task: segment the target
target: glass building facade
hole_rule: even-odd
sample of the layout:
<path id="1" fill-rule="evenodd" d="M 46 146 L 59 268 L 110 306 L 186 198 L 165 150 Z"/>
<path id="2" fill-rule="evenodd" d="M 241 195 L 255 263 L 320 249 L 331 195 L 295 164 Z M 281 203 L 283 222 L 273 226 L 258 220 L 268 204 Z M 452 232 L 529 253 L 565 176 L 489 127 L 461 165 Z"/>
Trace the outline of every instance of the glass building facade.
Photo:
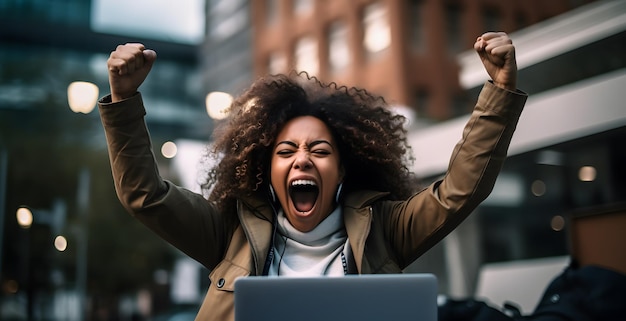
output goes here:
<path id="1" fill-rule="evenodd" d="M 152 137 L 162 176 L 175 182 L 180 180 L 170 167 L 170 160 L 161 155 L 160 146 L 167 141 L 188 140 L 207 141 L 214 125 L 206 112 L 204 97 L 207 93 L 199 69 L 199 45 L 163 41 L 147 37 L 119 35 L 93 31 L 91 26 L 92 2 L 88 0 L 30 1 L 2 0 L 0 7 L 0 320 L 94 320 L 103 315 L 122 319 L 141 312 L 141 293 L 150 293 L 150 313 L 157 314 L 172 308 L 168 275 L 179 254 L 129 217 L 119 205 L 113 187 L 104 136 L 97 109 L 86 115 L 72 113 L 68 105 L 68 85 L 75 81 L 88 81 L 98 86 L 100 97 L 109 93 L 106 63 L 109 54 L 119 43 L 140 42 L 157 51 L 159 57 L 148 79 L 140 88 L 148 111 L 146 119 Z M 29 208 L 33 214 L 32 224 L 22 228 L 16 219 L 16 210 L 21 207 Z M 67 242 L 66 247 L 55 248 L 56 237 Z"/>
<path id="2" fill-rule="evenodd" d="M 158 52 L 159 60 L 141 89 L 148 110 L 147 121 L 162 176 L 179 184 L 181 179 L 159 151 L 164 142 L 182 140 L 207 141 L 214 125 L 205 112 L 205 94 L 216 90 L 235 94 L 248 85 L 255 73 L 282 72 L 294 63 L 289 55 L 298 45 L 280 51 L 269 48 L 265 57 L 255 57 L 268 39 L 253 39 L 253 18 L 260 12 L 250 10 L 251 5 L 263 3 L 262 18 L 270 27 L 280 24 L 282 6 L 288 3 L 298 17 L 312 17 L 318 6 L 315 1 L 288 1 L 206 0 L 206 40 L 197 45 L 115 34 L 92 30 L 92 0 L 2 0 L 0 8 L 0 319 L 40 319 L 75 320 L 143 314 L 157 314 L 174 308 L 170 295 L 172 274 L 179 254 L 126 214 L 115 197 L 103 132 L 96 110 L 87 115 L 73 114 L 68 107 L 67 85 L 78 80 L 96 83 L 102 96 L 108 93 L 106 62 L 109 52 L 122 42 L 141 42 Z M 622 147 L 626 132 L 623 103 L 624 69 L 624 4 L 605 17 L 590 17 L 598 26 L 608 24 L 614 26 L 601 36 L 587 36 L 582 28 L 566 24 L 567 17 L 531 26 L 513 35 L 520 57 L 519 87 L 531 94 L 524 117 L 537 117 L 523 121 L 492 195 L 458 229 L 409 268 L 408 272 L 436 272 L 442 293 L 463 296 L 475 294 L 480 267 L 489 264 L 569 255 L 572 250 L 572 219 L 582 211 L 594 211 L 626 202 L 626 174 L 623 167 L 626 155 Z M 360 60 L 350 60 L 350 24 L 361 25 L 361 20 L 332 21 L 321 33 L 330 39 L 328 46 L 302 44 L 303 66 L 314 52 L 328 53 L 333 61 L 322 60 L 314 66 L 338 72 L 362 68 Z M 522 54 L 537 48 L 548 48 L 558 41 L 538 41 L 549 34 L 558 39 L 584 39 L 571 47 L 533 61 Z M 420 55 L 433 50 L 425 40 L 431 32 L 426 24 L 413 24 L 407 46 Z M 414 150 L 421 150 L 420 140 L 429 142 L 423 150 L 431 150 L 433 139 L 445 138 L 448 132 L 435 126 L 422 133 L 411 127 Z M 465 52 L 459 53 L 458 22 L 448 21 L 445 29 L 452 33 L 446 44 L 452 51 L 448 57 L 465 67 Z M 393 21 L 386 25 L 389 12 L 374 6 L 360 13 L 371 25 L 393 29 Z M 426 87 L 414 90 L 418 111 L 438 104 Z M 33 210 L 34 220 L 30 228 L 21 228 L 16 219 L 16 210 L 24 205 Z M 434 161 L 441 170 L 414 169 L 425 183 L 440 177 L 448 159 Z M 481 82 L 464 82 L 462 67 L 461 86 L 470 101 L 477 97 Z M 383 41 L 367 55 L 374 60 L 396 44 Z M 67 237 L 67 249 L 61 252 L 53 247 L 57 231 Z M 594 10 L 582 7 L 574 13 L 580 22 L 580 15 L 620 1 L 599 1 Z M 425 1 L 406 1 L 414 14 L 424 15 Z M 500 23 L 494 11 L 486 7 L 483 18 L 488 26 Z M 449 7 L 441 12 L 447 17 L 459 16 L 458 7 Z M 202 294 L 208 281 L 203 275 L 197 287 Z M 462 130 L 454 128 L 453 144 Z M 517 25 L 528 26 L 521 15 Z M 565 25 L 564 31 L 549 29 Z M 593 103 L 580 97 L 595 97 Z M 79 304 L 81 297 L 89 304 Z"/>

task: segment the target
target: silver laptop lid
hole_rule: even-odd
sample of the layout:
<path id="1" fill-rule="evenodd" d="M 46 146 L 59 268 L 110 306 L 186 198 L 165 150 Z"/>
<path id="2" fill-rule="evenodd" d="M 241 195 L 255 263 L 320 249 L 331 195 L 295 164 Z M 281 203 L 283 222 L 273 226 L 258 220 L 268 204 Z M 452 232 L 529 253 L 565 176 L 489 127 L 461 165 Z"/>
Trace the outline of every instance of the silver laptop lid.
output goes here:
<path id="1" fill-rule="evenodd" d="M 436 277 L 432 274 L 379 274 L 375 275 L 351 275 L 340 277 L 291 278 L 285 277 L 250 277 L 237 279 L 235 283 L 235 321 L 257 321 L 261 320 L 284 321 L 288 320 L 309 321 L 317 320 L 332 321 L 346 320 L 399 321 L 409 320 L 414 321 L 437 321 L 437 297 L 438 291 Z"/>

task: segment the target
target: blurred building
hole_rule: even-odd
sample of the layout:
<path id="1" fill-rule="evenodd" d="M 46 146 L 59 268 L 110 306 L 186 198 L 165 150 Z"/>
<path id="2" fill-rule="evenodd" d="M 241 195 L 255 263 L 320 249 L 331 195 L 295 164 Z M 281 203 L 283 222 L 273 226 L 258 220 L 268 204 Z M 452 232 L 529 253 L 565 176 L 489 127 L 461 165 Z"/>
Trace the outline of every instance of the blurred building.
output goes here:
<path id="1" fill-rule="evenodd" d="M 509 157 L 490 197 L 430 255 L 431 262 L 417 262 L 415 269 L 428 269 L 429 263 L 444 262 L 446 275 L 441 277 L 450 293 L 458 295 L 489 295 L 498 285 L 485 283 L 499 273 L 533 271 L 538 278 L 521 278 L 517 284 L 501 282 L 501 287 L 509 287 L 508 298 L 499 297 L 494 303 L 501 304 L 507 299 L 520 302 L 525 312 L 530 312 L 548 281 L 540 277 L 542 268 L 548 268 L 555 275 L 567 263 L 557 259 L 560 265 L 554 269 L 554 257 L 574 258 L 582 264 L 596 264 L 626 273 L 626 257 L 621 248 L 624 243 L 622 232 L 626 226 L 626 174 L 621 166 L 626 156 L 621 142 L 626 138 L 626 110 L 623 105 L 626 76 L 626 3 L 622 1 L 596 1 L 510 34 L 516 46 L 519 74 L 518 87 L 528 92 L 530 96 L 509 150 Z M 452 145 L 457 141 L 467 117 L 460 117 L 411 133 L 411 144 L 416 151 L 428 151 L 418 156 L 414 169 L 421 177 L 437 178 L 445 171 Z M 457 55 L 460 85 L 474 100 L 487 77 L 480 62 L 471 50 Z M 534 287 L 526 296 L 514 294 L 524 287 Z M 520 274 L 503 274 L 502 279 L 517 280 Z"/>
<path id="2" fill-rule="evenodd" d="M 464 224 L 407 270 L 437 272 L 442 292 L 461 296 L 475 293 L 481 266 L 492 263 L 568 255 L 570 251 L 570 218 L 581 211 L 609 207 L 624 201 L 626 176 L 622 165 L 626 159 L 622 146 L 625 138 L 624 79 L 624 1 L 544 0 L 466 0 L 448 1 L 426 0 L 206 0 L 206 39 L 198 44 L 93 30 L 92 25 L 93 0 L 44 1 L 4 0 L 0 2 L 0 121 L 10 122 L 29 120 L 19 133 L 0 131 L 0 172 L 23 174 L 28 172 L 13 160 L 24 150 L 21 134 L 36 132 L 40 124 L 53 123 L 52 130 L 62 132 L 67 117 L 53 116 L 68 111 L 66 89 L 71 80 L 87 80 L 99 85 L 101 96 L 109 92 L 105 67 L 108 54 L 119 43 L 142 42 L 159 53 L 159 62 L 141 89 L 148 111 L 147 120 L 156 149 L 166 140 L 208 140 L 213 124 L 206 114 L 204 96 L 214 90 L 236 95 L 258 75 L 303 69 L 325 81 L 358 86 L 380 95 L 413 119 L 410 138 L 417 158 L 414 171 L 426 181 L 440 177 L 485 76 L 470 46 L 484 30 L 502 30 L 510 33 L 519 51 L 519 87 L 531 94 L 507 161 L 492 196 Z M 3 225 L 2 268 L 3 297 L 11 295 L 7 278 L 19 274 L 12 226 Z M 105 143 L 97 114 L 90 114 L 87 133 L 78 138 L 102 149 Z M 5 182 L 9 189 L 33 191 L 34 178 L 12 177 Z M 52 189 L 36 196 L 44 202 L 75 186 L 62 180 Z M 7 223 L 19 199 L 8 198 L 1 209 Z M 38 155 L 53 172 L 59 168 L 51 155 Z M 197 291 L 183 291 L 179 295 L 192 302 Z M 69 139 L 46 132 L 37 139 Z M 183 161 L 177 168 L 195 168 L 194 164 Z M 100 206 L 116 203 L 116 199 L 104 199 Z M 175 276 L 188 274 L 185 264 Z M 113 194 L 110 185 L 101 191 Z M 162 166 L 163 174 L 168 175 L 168 166 Z M 156 153 L 163 165 L 168 162 Z M 160 280 L 167 279 L 159 269 Z"/>
<path id="3" fill-rule="evenodd" d="M 199 60 L 202 71 L 202 78 L 205 88 L 209 91 L 219 91 L 236 95 L 249 85 L 254 78 L 253 53 L 252 47 L 253 31 L 251 23 L 250 0 L 207 0 L 207 32 Z"/>
<path id="4" fill-rule="evenodd" d="M 35 0 L 1 0 L 0 8 L 0 320 L 82 320 L 86 311 L 92 317 L 99 313 L 133 313 L 120 308 L 122 299 L 115 295 L 133 295 L 135 284 L 126 289 L 104 289 L 100 287 L 111 276 L 116 284 L 130 268 L 146 276 L 152 286 L 153 304 L 152 311 L 169 308 L 170 301 L 167 295 L 169 257 L 170 249 L 164 242 L 152 243 L 149 234 L 142 236 L 145 243 L 135 263 L 142 261 L 151 265 L 144 269 L 134 267 L 130 255 L 121 261 L 110 258 L 126 247 L 120 246 L 112 253 L 102 250 L 119 242 L 121 234 L 132 238 L 139 234 L 121 232 L 130 226 L 121 223 L 127 216 L 116 200 L 107 159 L 104 136 L 97 109 L 88 115 L 75 115 L 68 106 L 68 85 L 75 80 L 96 83 L 101 97 L 109 93 L 106 64 L 109 54 L 117 45 L 129 42 L 140 42 L 157 51 L 159 57 L 148 79 L 140 88 L 148 111 L 146 118 L 154 144 L 162 176 L 175 181 L 166 158 L 159 151 L 163 142 L 184 139 L 207 141 L 214 123 L 207 114 L 204 99 L 207 92 L 203 84 L 198 54 L 203 38 L 196 43 L 179 39 L 118 28 L 96 28 L 94 21 L 99 6 L 106 2 L 94 0 L 43 1 Z M 28 229 L 18 227 L 15 209 L 24 205 L 39 209 L 48 209 L 58 197 L 67 203 L 67 220 L 61 229 L 64 233 L 89 233 L 89 241 L 81 243 L 68 234 L 69 244 L 64 254 L 55 250 L 52 241 L 54 236 L 49 225 L 36 219 Z M 79 224 L 76 194 L 88 194 L 89 219 L 94 228 L 88 232 L 84 225 Z M 88 188 L 76 183 L 79 172 L 89 168 L 91 179 Z M 78 258 L 77 246 L 88 247 L 89 266 L 77 267 L 76 261 L 85 262 L 87 257 Z M 87 289 L 77 280 L 86 267 L 89 271 Z M 122 272 L 114 267 L 122 263 L 127 266 Z M 107 273 L 95 272 L 106 267 Z M 199 12 L 204 16 L 204 6 Z"/>
<path id="5" fill-rule="evenodd" d="M 476 37 L 486 30 L 501 30 L 510 33 L 518 51 L 519 87 L 532 94 L 511 147 L 510 156 L 491 196 L 464 224 L 434 249 L 419 259 L 408 271 L 437 271 L 442 292 L 459 296 L 474 295 L 481 267 L 491 263 L 537 259 L 571 254 L 580 237 L 572 240 L 572 219 L 579 211 L 602 212 L 624 202 L 625 177 L 621 165 L 625 155 L 617 142 L 623 140 L 625 111 L 621 104 L 624 61 L 624 1 L 437 1 L 433 0 L 401 1 L 386 0 L 374 1 L 291 1 L 269 0 L 252 2 L 254 37 L 254 63 L 256 75 L 304 70 L 324 81 L 358 86 L 381 95 L 411 118 L 411 143 L 416 154 L 415 172 L 426 180 L 434 180 L 444 173 L 452 148 L 457 140 L 482 83 L 487 79 L 480 62 L 471 48 Z M 607 248 L 608 253 L 626 262 L 613 248 Z"/>
<path id="6" fill-rule="evenodd" d="M 6 109 L 23 108 L 36 108 L 45 104 L 45 93 L 53 94 L 52 98 L 62 103 L 67 101 L 66 89 L 70 82 L 76 80 L 86 80 L 97 84 L 102 96 L 108 93 L 106 62 L 109 54 L 117 45 L 129 42 L 140 42 L 157 51 L 159 62 L 141 88 L 151 110 L 147 117 L 155 139 L 159 142 L 170 139 L 183 138 L 206 140 L 211 133 L 212 123 L 206 114 L 204 100 L 206 93 L 198 67 L 198 44 L 157 37 L 145 33 L 112 28 L 108 31 L 94 28 L 95 9 L 92 5 L 103 1 L 73 0 L 56 2 L 29 0 L 2 0 L 0 4 L 0 57 L 4 66 L 3 77 L 0 81 L 0 108 Z M 11 70 L 27 67 L 33 71 L 29 74 L 22 73 L 21 79 L 11 75 Z M 16 92 L 20 95 L 8 95 Z"/>
<path id="7" fill-rule="evenodd" d="M 418 121 L 430 123 L 465 114 L 474 106 L 458 81 L 459 67 L 456 61 L 456 54 L 472 47 L 476 37 L 489 30 L 512 32 L 569 10 L 588 1 L 571 1 L 567 0 L 545 1 L 540 0 L 522 1 L 463 0 L 455 1 L 423 0 L 361 0 L 327 1 L 301 0 L 292 1 L 269 0 L 265 1 L 252 1 L 254 40 L 254 65 L 256 74 L 287 72 L 292 69 L 304 70 L 327 82 L 334 81 L 341 84 L 359 86 L 384 97 L 393 105 L 408 107 L 416 113 Z"/>

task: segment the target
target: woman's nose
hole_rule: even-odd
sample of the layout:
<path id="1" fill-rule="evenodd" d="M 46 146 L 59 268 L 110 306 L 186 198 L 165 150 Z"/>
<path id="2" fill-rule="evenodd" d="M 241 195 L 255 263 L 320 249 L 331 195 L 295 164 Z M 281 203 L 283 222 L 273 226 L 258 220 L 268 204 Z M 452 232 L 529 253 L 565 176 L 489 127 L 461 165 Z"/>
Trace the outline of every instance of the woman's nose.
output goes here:
<path id="1" fill-rule="evenodd" d="M 294 163 L 294 168 L 302 169 L 306 169 L 312 167 L 312 163 L 310 157 L 311 156 L 307 153 L 302 152 L 297 155 L 295 160 Z"/>

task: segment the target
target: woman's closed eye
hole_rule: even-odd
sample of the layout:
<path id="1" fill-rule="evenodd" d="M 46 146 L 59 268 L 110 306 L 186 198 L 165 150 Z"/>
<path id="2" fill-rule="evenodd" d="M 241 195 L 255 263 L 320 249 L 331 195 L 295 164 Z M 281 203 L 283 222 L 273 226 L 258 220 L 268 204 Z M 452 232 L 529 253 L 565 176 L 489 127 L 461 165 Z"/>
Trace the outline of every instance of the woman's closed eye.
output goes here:
<path id="1" fill-rule="evenodd" d="M 326 156 L 331 154 L 331 152 L 327 150 L 321 149 L 317 149 L 310 152 L 310 153 L 316 156 L 321 157 Z M 278 150 L 276 153 L 277 155 L 286 157 L 292 155 L 296 153 L 296 151 L 292 150 Z"/>
<path id="2" fill-rule="evenodd" d="M 313 150 L 311 153 L 316 155 L 319 156 L 326 156 L 331 154 L 331 152 L 327 150 L 323 149 L 315 149 L 317 150 Z"/>
<path id="3" fill-rule="evenodd" d="M 282 150 L 278 150 L 276 153 L 277 155 L 282 156 L 289 156 L 294 154 L 295 152 L 294 150 L 284 149 Z"/>

